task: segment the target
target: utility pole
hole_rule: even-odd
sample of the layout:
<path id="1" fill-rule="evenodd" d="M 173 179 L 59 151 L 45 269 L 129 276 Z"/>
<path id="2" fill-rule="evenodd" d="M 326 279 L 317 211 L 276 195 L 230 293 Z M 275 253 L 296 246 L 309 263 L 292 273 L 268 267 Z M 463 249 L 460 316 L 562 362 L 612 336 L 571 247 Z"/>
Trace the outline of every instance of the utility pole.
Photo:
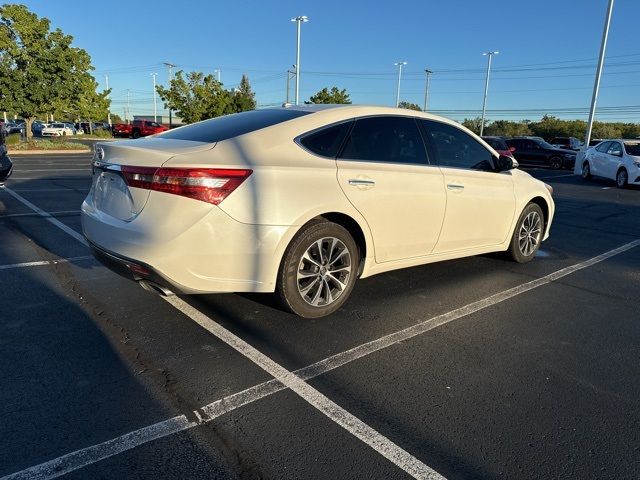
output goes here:
<path id="1" fill-rule="evenodd" d="M 393 64 L 399 67 L 398 72 L 397 90 L 396 95 L 396 107 L 398 107 L 400 102 L 400 88 L 402 71 L 402 67 L 408 63 L 404 61 L 400 61 Z"/>
<path id="2" fill-rule="evenodd" d="M 593 91 L 589 117 L 587 131 L 585 137 L 585 146 L 588 146 L 591 138 L 592 129 L 594 118 L 602 71 L 604 61 L 612 12 L 614 0 L 609 0 L 602 38 L 599 57 Z M 577 167 L 578 162 L 576 162 L 576 169 Z"/>
<path id="3" fill-rule="evenodd" d="M 152 76 L 153 80 L 153 91 L 154 111 L 154 122 L 157 122 L 157 106 L 156 85 L 156 79 L 157 73 L 151 73 L 150 75 Z"/>
<path id="4" fill-rule="evenodd" d="M 300 44 L 301 28 L 301 24 L 309 21 L 308 16 L 298 16 L 290 20 L 293 22 L 296 22 L 296 36 L 297 40 L 296 47 L 296 72 L 295 95 L 295 104 L 298 105 L 299 103 L 299 95 L 300 73 Z"/>
<path id="5" fill-rule="evenodd" d="M 287 70 L 286 87 L 286 104 L 289 104 L 290 98 L 290 81 L 296 74 L 296 65 L 293 65 L 293 70 Z"/>
<path id="6" fill-rule="evenodd" d="M 428 107 L 428 99 L 430 82 L 430 78 L 433 72 L 431 70 L 425 69 L 426 77 L 425 93 L 424 102 L 424 106 L 423 111 L 426 112 Z"/>
<path id="7" fill-rule="evenodd" d="M 105 74 L 105 77 L 106 89 L 109 90 L 109 79 L 107 74 Z M 108 110 L 108 115 L 107 120 L 110 127 L 111 127 L 111 123 L 110 108 Z M 110 93 L 108 97 L 109 99 L 110 97 Z"/>
<path id="8" fill-rule="evenodd" d="M 483 103 L 482 116 L 480 130 L 480 136 L 482 136 L 484 128 L 485 121 L 486 105 L 488 93 L 489 81 L 490 72 L 493 54 L 494 56 L 500 52 L 496 51 L 490 51 L 483 53 L 484 56 L 488 56 L 487 70 L 486 74 L 484 96 Z"/>
<path id="9" fill-rule="evenodd" d="M 130 89 L 127 89 L 127 123 L 130 123 L 131 118 L 130 117 Z"/>
<path id="10" fill-rule="evenodd" d="M 164 62 L 164 65 L 166 65 L 168 69 L 168 75 L 169 89 L 171 88 L 172 74 L 172 70 L 176 65 L 168 62 Z M 172 126 L 172 111 L 170 106 L 169 108 L 169 127 L 171 130 Z"/>

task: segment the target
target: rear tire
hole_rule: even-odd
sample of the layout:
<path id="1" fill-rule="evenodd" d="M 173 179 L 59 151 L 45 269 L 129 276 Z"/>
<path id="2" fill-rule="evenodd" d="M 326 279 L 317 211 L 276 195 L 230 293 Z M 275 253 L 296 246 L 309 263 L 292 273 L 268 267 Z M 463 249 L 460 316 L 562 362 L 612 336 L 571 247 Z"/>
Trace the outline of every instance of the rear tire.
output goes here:
<path id="1" fill-rule="evenodd" d="M 581 175 L 584 180 L 590 180 L 592 177 L 590 170 L 590 166 L 588 162 L 584 162 L 582 169 Z"/>
<path id="2" fill-rule="evenodd" d="M 345 303 L 351 292 L 357 279 L 359 263 L 359 253 L 357 245 L 348 231 L 338 224 L 324 220 L 308 224 L 299 231 L 288 246 L 282 259 L 277 282 L 276 293 L 281 303 L 286 309 L 303 318 L 319 318 L 329 315 L 337 310 Z"/>
<path id="3" fill-rule="evenodd" d="M 549 159 L 549 165 L 552 169 L 557 170 L 561 169 L 563 165 L 563 161 L 561 157 L 555 156 L 554 156 Z"/>
<path id="4" fill-rule="evenodd" d="M 617 187 L 622 189 L 626 188 L 626 187 L 628 183 L 628 174 L 625 168 L 620 168 L 617 173 L 616 178 L 616 185 Z"/>
<path id="5" fill-rule="evenodd" d="M 534 203 L 529 203 L 522 212 L 516 224 L 508 251 L 511 258 L 518 263 L 525 263 L 531 261 L 535 256 L 539 248 L 544 232 L 544 215 L 540 206 Z"/>
<path id="6" fill-rule="evenodd" d="M 140 132 L 136 130 L 132 132 L 132 138 L 134 139 L 138 139 L 140 136 Z"/>

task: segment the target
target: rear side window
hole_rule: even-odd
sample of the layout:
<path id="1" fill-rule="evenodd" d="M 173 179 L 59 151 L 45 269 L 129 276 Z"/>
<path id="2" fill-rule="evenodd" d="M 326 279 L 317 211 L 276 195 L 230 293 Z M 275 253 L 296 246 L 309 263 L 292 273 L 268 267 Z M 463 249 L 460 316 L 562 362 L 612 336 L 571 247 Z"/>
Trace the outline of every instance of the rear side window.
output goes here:
<path id="1" fill-rule="evenodd" d="M 303 136 L 299 141 L 305 148 L 317 155 L 325 157 L 335 158 L 336 157 L 343 142 L 350 129 L 353 122 L 349 121 L 324 128 Z"/>
<path id="2" fill-rule="evenodd" d="M 265 109 L 245 112 L 223 116 L 195 123 L 175 130 L 170 130 L 160 135 L 156 138 L 184 140 L 211 143 L 228 139 L 290 120 L 312 113 L 298 110 L 280 109 Z"/>
<path id="3" fill-rule="evenodd" d="M 423 124 L 430 142 L 436 152 L 439 165 L 446 167 L 467 169 L 489 171 L 493 171 L 492 153 L 488 150 L 472 137 L 465 132 L 451 125 L 429 120 L 422 120 Z"/>
<path id="4" fill-rule="evenodd" d="M 411 164 L 428 164 L 427 156 L 422 139 L 415 120 L 408 117 L 382 116 L 357 119 L 341 154 L 340 159 Z"/>

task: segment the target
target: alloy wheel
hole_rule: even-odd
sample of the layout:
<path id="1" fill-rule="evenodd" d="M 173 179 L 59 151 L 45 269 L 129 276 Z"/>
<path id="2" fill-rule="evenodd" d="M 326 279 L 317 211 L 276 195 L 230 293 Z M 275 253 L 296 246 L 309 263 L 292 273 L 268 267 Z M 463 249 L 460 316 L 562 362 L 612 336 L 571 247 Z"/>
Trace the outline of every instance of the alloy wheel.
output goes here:
<path id="1" fill-rule="evenodd" d="M 539 244 L 542 231 L 541 226 L 542 222 L 540 216 L 537 211 L 532 211 L 524 219 L 520 227 L 518 235 L 518 244 L 521 254 L 527 257 L 531 256 L 535 251 Z"/>
<path id="2" fill-rule="evenodd" d="M 297 271 L 297 285 L 299 294 L 307 304 L 316 307 L 323 307 L 331 304 L 337 300 L 345 290 L 351 279 L 351 272 L 352 266 L 351 253 L 342 241 L 334 237 L 325 237 L 311 244 L 302 256 Z"/>

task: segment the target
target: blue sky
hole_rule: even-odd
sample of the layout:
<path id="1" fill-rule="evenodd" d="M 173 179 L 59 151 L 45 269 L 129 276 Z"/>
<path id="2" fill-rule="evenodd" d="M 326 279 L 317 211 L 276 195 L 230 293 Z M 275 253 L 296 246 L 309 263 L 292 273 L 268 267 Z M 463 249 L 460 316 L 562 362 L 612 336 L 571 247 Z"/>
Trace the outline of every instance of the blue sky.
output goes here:
<path id="1" fill-rule="evenodd" d="M 307 15 L 311 20 L 302 26 L 301 99 L 306 99 L 320 88 L 334 86 L 347 89 L 354 103 L 392 105 L 395 101 L 398 59 L 408 62 L 402 77 L 401 99 L 423 105 L 426 67 L 433 71 L 430 92 L 430 109 L 457 119 L 476 116 L 482 105 L 486 59 L 481 52 L 496 49 L 501 53 L 494 58 L 488 105 L 488 118 L 537 119 L 546 109 L 562 118 L 586 118 L 591 95 L 607 0 L 472 1 L 468 0 L 322 1 L 294 0 L 266 1 L 163 1 L 54 2 L 41 0 L 24 2 L 33 12 L 49 18 L 53 25 L 74 36 L 76 45 L 87 50 L 92 58 L 97 80 L 104 84 L 104 74 L 109 75 L 114 111 L 122 116 L 128 88 L 131 92 L 132 114 L 153 114 L 152 73 L 157 73 L 158 84 L 167 82 L 167 71 L 162 62 L 169 61 L 186 71 L 196 70 L 212 73 L 219 68 L 225 88 L 236 86 L 243 72 L 248 74 L 260 105 L 283 103 L 285 96 L 286 71 L 295 61 L 295 24 L 289 20 L 296 15 Z M 617 0 L 614 8 L 599 106 L 603 108 L 597 119 L 640 122 L 640 108 L 606 111 L 606 107 L 640 105 L 640 45 L 637 40 L 640 0 Z"/>

